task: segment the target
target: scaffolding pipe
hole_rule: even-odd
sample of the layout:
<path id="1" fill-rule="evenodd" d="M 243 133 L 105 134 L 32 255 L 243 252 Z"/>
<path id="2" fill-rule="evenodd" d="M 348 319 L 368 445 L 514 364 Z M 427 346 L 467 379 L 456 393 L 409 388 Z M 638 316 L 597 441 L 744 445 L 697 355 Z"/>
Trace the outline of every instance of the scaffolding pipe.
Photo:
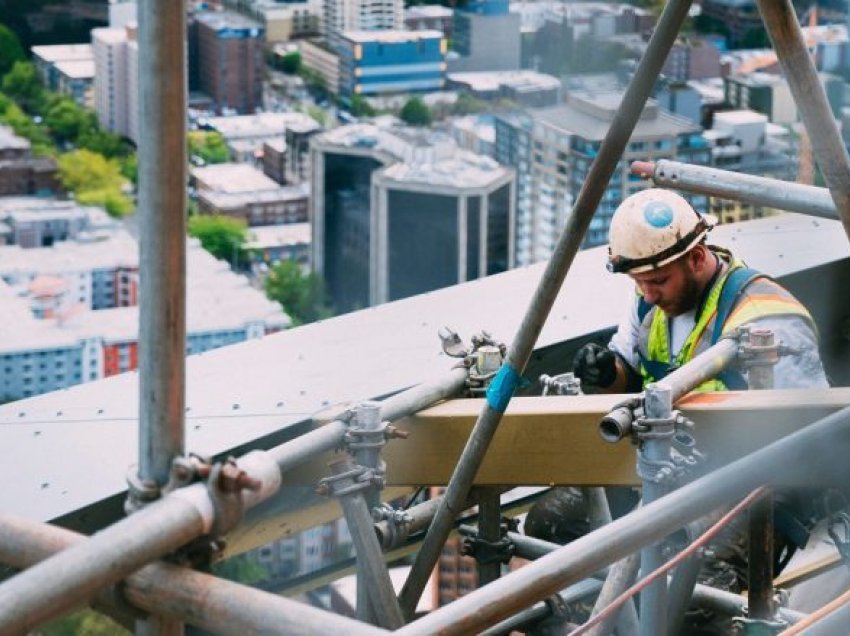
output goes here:
<path id="1" fill-rule="evenodd" d="M 721 372 L 736 361 L 738 353 L 738 343 L 736 338 L 721 338 L 716 344 L 715 344 L 663 378 L 659 383 L 670 388 L 672 392 L 672 400 L 673 404 L 704 382 L 714 378 Z"/>
<path id="2" fill-rule="evenodd" d="M 667 618 L 668 634 L 680 634 L 696 587 L 699 573 L 703 564 L 702 552 L 698 551 L 678 566 L 670 577 Z M 686 530 L 688 541 L 692 542 L 708 530 L 711 524 L 708 517 L 689 524 Z"/>
<path id="3" fill-rule="evenodd" d="M 515 631 L 525 631 L 525 627 L 553 615 L 553 602 L 547 599 L 547 601 L 541 602 L 516 614 L 508 619 L 481 632 L 479 636 L 505 636 Z M 597 594 L 602 586 L 602 582 L 596 579 L 587 579 L 573 585 L 557 594 L 556 601 L 561 604 L 569 604 L 579 601 Z"/>
<path id="4" fill-rule="evenodd" d="M 0 585 L 0 634 L 15 634 L 24 632 L 89 601 L 98 590 L 122 579 L 145 564 L 177 549 L 199 536 L 212 533 L 217 518 L 208 483 L 197 483 L 179 489 L 100 531 L 87 540 L 57 554 Z M 280 485 L 280 472 L 264 451 L 253 451 L 240 458 L 239 466 L 259 489 L 241 494 L 241 505 L 247 510 L 276 493 Z"/>
<path id="5" fill-rule="evenodd" d="M 479 488 L 478 519 L 478 539 L 491 544 L 497 543 L 501 538 L 501 490 L 496 487 Z M 489 562 L 478 561 L 479 585 L 485 585 L 499 578 L 501 571 L 501 562 L 497 560 Z"/>
<path id="6" fill-rule="evenodd" d="M 724 591 L 702 584 L 696 584 L 693 589 L 692 605 L 728 616 L 740 616 L 746 614 L 747 600 L 740 595 Z M 508 537 L 516 546 L 516 556 L 530 560 L 536 560 L 559 549 L 561 545 L 515 533 L 508 533 Z M 616 593 L 610 595 L 602 607 L 606 607 L 635 582 L 639 564 L 639 553 L 635 552 L 616 563 L 610 568 L 606 583 L 616 568 L 622 563 L 632 561 L 626 566 L 635 573 L 616 588 Z M 500 627 L 504 625 L 514 625 L 513 620 L 535 608 L 534 617 L 538 619 L 543 618 L 549 604 L 541 603 L 519 613 L 496 626 L 486 629 L 484 634 L 502 633 Z M 778 608 L 780 618 L 790 623 L 797 623 L 808 615 L 786 608 Z M 594 634 L 596 629 L 607 625 L 610 632 L 611 623 L 607 620 L 587 631 L 587 635 Z M 695 532 L 701 534 L 706 529 L 704 521 L 698 521 Z M 465 534 L 475 532 L 472 526 L 461 526 L 460 531 Z M 621 632 L 627 634 L 637 634 L 637 627 Z M 604 593 L 604 586 L 597 589 L 601 597 Z M 587 579 L 578 585 L 597 579 Z M 532 618 L 527 618 L 522 622 L 528 622 Z M 676 629 L 669 633 L 679 633 Z"/>
<path id="7" fill-rule="evenodd" d="M 733 200 L 752 205 L 770 207 L 827 219 L 839 219 L 838 213 L 828 189 L 770 178 L 662 159 L 655 162 L 636 161 L 631 164 L 631 173 L 651 179 L 656 186 L 671 188 L 694 194 L 700 194 Z"/>
<path id="8" fill-rule="evenodd" d="M 669 490 L 670 482 L 657 467 L 671 464 L 672 441 L 675 434 L 675 423 L 673 413 L 672 389 L 662 382 L 649 384 L 645 390 L 645 411 L 648 431 L 638 433 L 637 472 L 642 481 L 642 504 L 647 505 L 663 497 Z M 666 576 L 646 585 L 640 594 L 640 636 L 667 636 L 667 585 Z M 641 577 L 646 577 L 664 565 L 665 560 L 662 550 L 663 545 L 659 542 L 644 546 L 641 551 L 640 560 Z"/>
<path id="9" fill-rule="evenodd" d="M 535 343 L 574 259 L 582 243 L 594 213 L 617 166 L 665 61 L 691 6 L 691 0 L 670 0 L 665 6 L 643 56 L 627 89 L 580 191 L 566 226 L 557 243 L 499 373 L 489 387 L 486 400 L 447 487 L 443 501 L 429 529 L 400 595 L 403 610 L 407 616 L 412 616 L 457 515 L 466 499 L 475 476 L 528 361 Z"/>
<path id="10" fill-rule="evenodd" d="M 393 629 L 401 627 L 405 622 L 385 563 L 380 545 L 374 531 L 372 519 L 360 484 L 356 483 L 352 475 L 357 469 L 351 458 L 345 457 L 330 464 L 334 477 L 331 493 L 339 498 L 356 553 L 357 571 L 364 571 L 365 577 L 358 577 L 358 582 L 368 581 L 368 598 L 371 604 L 371 613 L 382 627 Z"/>
<path id="11" fill-rule="evenodd" d="M 380 415 L 382 420 L 393 421 L 412 414 L 445 399 L 456 396 L 464 390 L 469 371 L 465 368 L 453 368 L 449 372 L 433 381 L 414 386 L 382 401 Z M 284 473 L 309 460 L 319 453 L 333 450 L 339 447 L 348 428 L 347 421 L 335 420 L 267 451 L 277 463 L 280 471 Z"/>
<path id="12" fill-rule="evenodd" d="M 693 606 L 727 616 L 742 616 L 746 614 L 747 608 L 747 600 L 740 595 L 718 589 L 705 585 L 697 584 L 694 589 L 692 600 Z M 805 619 L 807 615 L 792 609 L 783 607 L 778 609 L 778 614 L 781 619 L 793 624 Z"/>
<path id="13" fill-rule="evenodd" d="M 599 614 L 626 590 L 630 588 L 636 581 L 640 565 L 640 552 L 635 552 L 614 563 L 610 569 L 590 615 L 590 619 Z M 624 628 L 617 631 L 622 634 L 638 634 L 640 629 L 639 622 L 633 599 L 630 599 L 621 609 L 602 621 L 587 632 L 588 636 L 607 636 L 616 625 L 620 625 Z"/>
<path id="14" fill-rule="evenodd" d="M 846 233 L 850 238 L 850 159 L 810 53 L 806 44 L 791 0 L 755 0 L 779 62 L 810 139 L 814 155 L 834 202 Z"/>
<path id="15" fill-rule="evenodd" d="M 186 318 L 186 143 L 185 8 L 180 2 L 151 1 L 139 3 L 139 110 L 142 132 L 139 136 L 138 192 L 140 227 L 140 278 L 139 397 L 140 409 L 138 477 L 142 485 L 156 492 L 168 482 L 172 459 L 184 453 Z"/>
<path id="16" fill-rule="evenodd" d="M 743 497 L 756 487 L 779 480 L 784 484 L 841 483 L 846 480 L 845 459 L 850 450 L 850 408 L 846 408 L 817 421 L 811 425 L 684 486 L 596 531 L 578 539 L 550 554 L 471 593 L 397 631 L 402 636 L 422 633 L 463 634 L 475 632 L 495 623 L 540 600 L 680 528 L 711 510 Z"/>
<path id="17" fill-rule="evenodd" d="M 214 634 L 228 635 L 238 631 L 245 634 L 261 634 L 282 633 L 306 636 L 322 636 L 329 633 L 363 636 L 375 636 L 388 633 L 381 629 L 272 594 L 185 568 L 160 562 L 151 564 L 132 574 L 120 586 L 103 589 L 96 597 L 99 606 L 110 613 L 128 613 L 127 601 L 134 608 L 157 614 L 161 613 Z M 32 566 L 58 552 L 86 540 L 86 536 L 61 528 L 3 514 L 0 518 L 0 562 L 22 569 Z"/>

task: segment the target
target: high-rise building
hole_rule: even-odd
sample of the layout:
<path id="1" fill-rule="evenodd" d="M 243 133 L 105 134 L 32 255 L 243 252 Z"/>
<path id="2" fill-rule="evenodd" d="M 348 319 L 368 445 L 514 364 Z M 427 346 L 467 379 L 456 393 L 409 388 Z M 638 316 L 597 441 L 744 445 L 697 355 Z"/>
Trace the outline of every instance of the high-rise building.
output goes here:
<path id="1" fill-rule="evenodd" d="M 747 74 L 734 74 L 724 78 L 724 85 L 726 102 L 736 108 L 754 110 L 765 114 L 772 123 L 781 124 L 792 124 L 798 120 L 798 110 L 788 83 L 783 76 L 762 72 L 755 72 Z M 843 104 L 843 83 L 838 77 L 825 73 L 820 73 L 819 76 L 834 115 L 838 117 Z"/>
<path id="2" fill-rule="evenodd" d="M 509 4 L 507 0 L 473 0 L 455 11 L 453 34 L 453 50 L 459 57 L 451 58 L 449 65 L 451 72 L 515 70 L 520 68 L 521 60 L 520 15 L 509 11 Z"/>
<path id="3" fill-rule="evenodd" d="M 317 136 L 311 141 L 313 173 L 312 206 L 314 267 L 324 277 L 337 311 L 346 311 L 402 298 L 503 271 L 513 266 L 514 214 L 513 171 L 500 166 L 491 159 L 460 150 L 446 134 L 403 127 L 382 128 L 372 124 L 346 126 Z"/>
<path id="4" fill-rule="evenodd" d="M 95 65 L 94 91 L 95 97 L 95 108 L 100 125 L 111 132 L 124 136 L 136 142 L 138 138 L 138 44 L 136 40 L 136 29 L 133 24 L 124 28 L 100 28 L 92 30 L 92 41 Z"/>
<path id="5" fill-rule="evenodd" d="M 517 171 L 517 263 L 522 265 L 548 258 L 572 210 L 572 206 L 587 176 L 622 97 L 620 92 L 590 94 L 576 92 L 571 94 L 567 104 L 550 108 L 496 117 L 496 159 L 505 165 L 512 165 Z M 631 161 L 672 158 L 703 165 L 711 163 L 709 147 L 700 127 L 692 122 L 659 110 L 655 101 L 650 101 L 645 108 L 602 199 L 583 243 L 583 248 L 606 244 L 609 223 L 615 209 L 625 197 L 647 186 L 647 182 L 629 172 Z M 707 212 L 707 196 L 693 196 L 692 201 L 698 211 Z"/>
<path id="6" fill-rule="evenodd" d="M 198 88 L 210 97 L 217 112 L 234 111 L 241 114 L 250 114 L 262 107 L 262 83 L 264 71 L 263 42 L 264 31 L 258 23 L 236 14 L 225 12 L 205 12 L 196 14 Z"/>
<path id="7" fill-rule="evenodd" d="M 445 59 L 446 41 L 439 31 L 385 31 L 348 31 L 340 34 L 338 46 L 340 75 L 339 84 L 339 94 L 345 101 L 356 95 L 378 95 L 391 93 L 439 90 L 443 86 L 446 67 Z"/>
<path id="8" fill-rule="evenodd" d="M 322 31 L 325 36 L 334 46 L 338 35 L 346 31 L 399 30 L 404 29 L 404 0 L 323 0 Z"/>

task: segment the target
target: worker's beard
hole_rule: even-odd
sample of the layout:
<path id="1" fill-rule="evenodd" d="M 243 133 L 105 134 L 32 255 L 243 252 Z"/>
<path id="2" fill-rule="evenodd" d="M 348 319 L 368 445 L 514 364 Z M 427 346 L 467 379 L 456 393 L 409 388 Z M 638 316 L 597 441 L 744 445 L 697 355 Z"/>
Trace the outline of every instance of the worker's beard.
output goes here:
<path id="1" fill-rule="evenodd" d="M 681 292 L 678 297 L 661 308 L 667 316 L 672 317 L 681 315 L 696 308 L 699 302 L 702 293 L 702 289 L 696 275 L 692 270 L 688 263 L 681 263 L 684 276 Z"/>

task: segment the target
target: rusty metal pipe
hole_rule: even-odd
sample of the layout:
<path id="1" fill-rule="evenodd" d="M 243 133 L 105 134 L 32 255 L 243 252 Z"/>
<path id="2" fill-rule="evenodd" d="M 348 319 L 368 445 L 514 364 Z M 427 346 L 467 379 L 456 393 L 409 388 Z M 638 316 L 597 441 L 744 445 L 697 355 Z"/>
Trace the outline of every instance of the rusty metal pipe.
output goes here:
<path id="1" fill-rule="evenodd" d="M 388 633 L 383 630 L 279 596 L 217 578 L 211 575 L 160 562 L 151 564 L 132 574 L 117 588 L 108 588 L 98 593 L 96 600 L 109 613 L 126 612 L 125 600 L 140 609 L 156 614 L 163 614 L 194 625 L 213 634 L 265 634 L 280 633 L 319 636 L 329 633 L 375 636 Z M 0 517 L 0 562 L 22 569 L 32 566 L 56 553 L 86 540 L 84 536 L 65 529 L 20 518 L 5 515 Z"/>
<path id="2" fill-rule="evenodd" d="M 557 243 L 501 368 L 488 391 L 488 396 L 447 487 L 443 501 L 429 529 L 400 595 L 403 610 L 407 616 L 412 616 L 419 599 L 475 477 L 532 352 L 535 343 L 584 238 L 593 216 L 602 198 L 672 46 L 690 9 L 691 0 L 671 0 L 666 3 L 645 52 L 625 93 L 580 191 L 571 215 Z"/>
<path id="3" fill-rule="evenodd" d="M 756 0 L 757 5 L 806 129 L 809 135 L 814 155 L 834 202 L 846 233 L 850 238 L 850 160 L 811 55 L 806 44 L 791 0 Z"/>
<path id="4" fill-rule="evenodd" d="M 216 516 L 215 506 L 206 483 L 196 483 L 173 492 L 75 545 L 26 570 L 0 585 L 0 634 L 24 633 L 53 618 L 89 601 L 100 589 L 117 582 L 144 565 L 185 545 L 195 538 L 213 532 Z M 262 451 L 253 451 L 240 458 L 240 468 L 260 485 L 258 491 L 242 493 L 242 506 L 247 509 L 268 498 L 280 488 L 280 474 L 275 463 Z"/>

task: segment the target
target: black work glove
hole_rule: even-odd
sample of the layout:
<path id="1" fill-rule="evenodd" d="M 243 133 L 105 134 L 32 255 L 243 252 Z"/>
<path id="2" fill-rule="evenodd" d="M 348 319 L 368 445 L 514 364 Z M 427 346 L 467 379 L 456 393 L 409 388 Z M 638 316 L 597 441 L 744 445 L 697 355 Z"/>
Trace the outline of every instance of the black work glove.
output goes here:
<path id="1" fill-rule="evenodd" d="M 613 384 L 617 377 L 616 356 L 611 350 L 594 343 L 587 343 L 577 353 L 574 359 L 574 374 L 581 380 L 582 390 L 587 393 L 593 393 L 595 389 L 606 388 Z"/>

